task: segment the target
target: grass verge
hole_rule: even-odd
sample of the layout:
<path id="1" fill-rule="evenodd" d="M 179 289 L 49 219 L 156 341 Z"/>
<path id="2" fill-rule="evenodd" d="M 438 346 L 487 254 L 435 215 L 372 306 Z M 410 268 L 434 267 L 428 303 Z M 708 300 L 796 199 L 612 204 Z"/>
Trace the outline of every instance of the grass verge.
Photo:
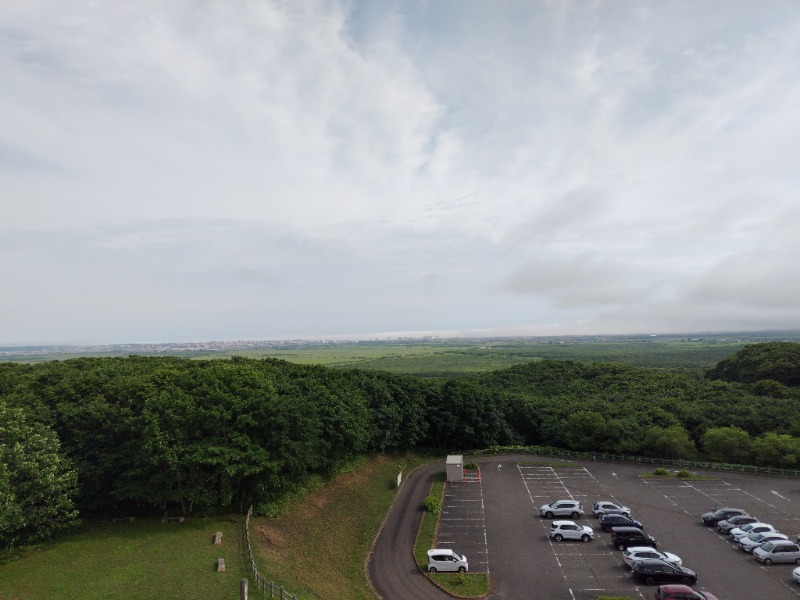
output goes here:
<path id="1" fill-rule="evenodd" d="M 414 554 L 419 566 L 434 583 L 452 595 L 463 598 L 476 598 L 485 596 L 488 592 L 488 576 L 483 573 L 470 573 L 466 574 L 450 573 L 427 573 L 426 568 L 428 560 L 426 550 L 435 547 L 439 515 L 425 510 L 423 515 L 414 550 Z M 446 475 L 443 471 L 435 476 L 429 496 L 442 500 Z"/>

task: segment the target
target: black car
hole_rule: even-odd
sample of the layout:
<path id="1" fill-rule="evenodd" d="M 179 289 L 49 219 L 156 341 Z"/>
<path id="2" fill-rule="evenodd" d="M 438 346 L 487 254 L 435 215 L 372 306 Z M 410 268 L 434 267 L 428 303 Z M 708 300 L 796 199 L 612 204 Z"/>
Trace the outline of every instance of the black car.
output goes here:
<path id="1" fill-rule="evenodd" d="M 649 559 L 635 562 L 631 572 L 633 578 L 648 585 L 654 585 L 658 583 L 680 583 L 686 585 L 691 585 L 695 584 L 697 580 L 697 576 L 695 572 L 685 567 L 676 565 L 659 559 Z"/>
<path id="2" fill-rule="evenodd" d="M 643 525 L 640 521 L 633 519 L 621 514 L 608 514 L 600 517 L 599 523 L 603 531 L 610 531 L 612 527 L 635 527 L 639 529 L 643 529 Z"/>
<path id="3" fill-rule="evenodd" d="M 640 528 L 629 527 L 614 527 L 611 529 L 612 535 L 612 544 L 620 550 L 624 550 L 630 546 L 649 546 L 657 549 L 657 543 L 654 537 L 645 533 Z"/>
<path id="4" fill-rule="evenodd" d="M 730 517 L 740 515 L 745 515 L 749 514 L 745 510 L 736 508 L 721 508 L 711 512 L 704 513 L 701 517 L 703 524 L 711 526 L 712 525 L 716 525 L 719 521 L 728 519 Z"/>

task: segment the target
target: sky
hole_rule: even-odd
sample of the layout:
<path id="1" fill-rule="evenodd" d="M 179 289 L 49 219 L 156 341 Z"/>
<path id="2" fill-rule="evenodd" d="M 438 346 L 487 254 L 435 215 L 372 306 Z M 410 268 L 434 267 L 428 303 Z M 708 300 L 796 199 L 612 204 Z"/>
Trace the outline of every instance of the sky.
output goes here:
<path id="1" fill-rule="evenodd" d="M 795 0 L 556 1 L 460 0 L 423 1 L 113 0 L 2 0 L 0 15 L 0 345 L 195 342 L 211 340 L 439 336 L 588 335 L 800 329 L 800 4 Z"/>

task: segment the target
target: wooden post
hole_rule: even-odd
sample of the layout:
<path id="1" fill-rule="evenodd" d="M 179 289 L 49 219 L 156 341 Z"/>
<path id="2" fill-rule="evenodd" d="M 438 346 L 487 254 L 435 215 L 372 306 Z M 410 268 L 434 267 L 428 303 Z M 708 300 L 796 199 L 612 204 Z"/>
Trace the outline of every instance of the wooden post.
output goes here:
<path id="1" fill-rule="evenodd" d="M 248 590 L 249 582 L 247 578 L 242 578 L 240 584 L 241 600 L 248 600 Z"/>

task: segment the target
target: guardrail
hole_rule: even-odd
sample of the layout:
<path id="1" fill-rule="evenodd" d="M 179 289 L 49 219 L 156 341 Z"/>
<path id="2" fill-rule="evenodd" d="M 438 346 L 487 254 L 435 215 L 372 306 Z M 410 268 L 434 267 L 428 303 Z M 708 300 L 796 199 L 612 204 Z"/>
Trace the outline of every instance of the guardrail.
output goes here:
<path id="1" fill-rule="evenodd" d="M 683 469 L 697 469 L 731 471 L 777 476 L 795 477 L 800 478 L 800 470 L 750 465 L 746 465 L 705 461 L 692 461 L 681 459 L 669 459 L 650 457 L 621 455 L 602 452 L 571 451 L 552 447 L 540 446 L 493 446 L 486 449 L 473 451 L 462 451 L 464 455 L 475 456 L 488 455 L 504 453 L 514 453 L 553 456 L 563 456 L 588 460 L 600 460 L 612 462 L 630 462 L 654 465 L 665 465 L 677 467 Z"/>
<path id="2" fill-rule="evenodd" d="M 249 520 L 253 510 L 252 505 L 248 510 L 245 522 L 245 531 L 247 547 L 251 570 L 252 570 L 255 582 L 255 587 L 265 592 L 269 591 L 269 599 L 278 598 L 281 600 L 296 600 L 296 596 L 286 592 L 283 586 L 277 586 L 272 582 L 267 580 L 260 575 L 256 566 L 253 556 L 249 533 Z M 248 593 L 245 590 L 244 594 Z M 246 590 L 246 586 L 243 588 Z"/>

